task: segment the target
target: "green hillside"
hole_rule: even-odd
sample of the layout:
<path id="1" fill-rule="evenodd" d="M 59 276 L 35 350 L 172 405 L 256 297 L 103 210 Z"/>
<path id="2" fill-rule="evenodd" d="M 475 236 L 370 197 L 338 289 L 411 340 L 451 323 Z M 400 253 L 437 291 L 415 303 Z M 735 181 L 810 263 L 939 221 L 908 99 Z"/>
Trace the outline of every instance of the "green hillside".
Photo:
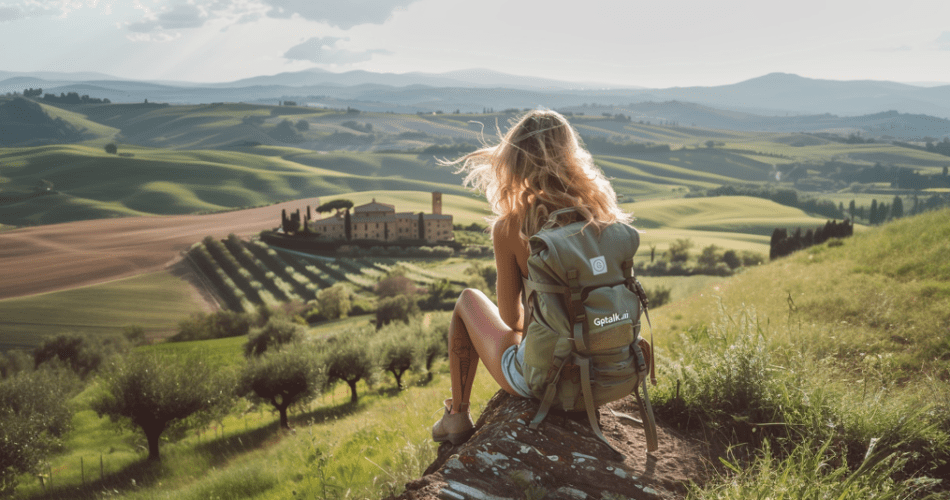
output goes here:
<path id="1" fill-rule="evenodd" d="M 843 240 L 833 240 L 710 285 L 691 296 L 652 311 L 660 373 L 654 401 L 660 418 L 703 433 L 704 439 L 744 450 L 728 458 L 729 474 L 692 492 L 695 498 L 769 498 L 776 491 L 798 492 L 789 498 L 927 498 L 933 478 L 946 478 L 950 446 L 950 293 L 950 210 L 944 209 L 870 229 Z M 641 279 L 648 288 L 653 284 L 649 276 Z M 946 484 L 935 486 L 946 495 Z"/>
<path id="2" fill-rule="evenodd" d="M 793 229 L 800 227 L 806 230 L 824 225 L 826 219 L 809 215 L 800 210 L 759 198 L 737 196 L 733 197 L 662 199 L 647 200 L 621 205 L 624 209 L 632 212 L 635 217 L 634 226 L 643 232 L 641 239 L 643 250 L 654 244 L 659 252 L 665 251 L 671 242 L 685 238 L 691 240 L 698 250 L 710 245 L 737 250 L 750 250 L 768 256 L 771 234 L 775 228 Z M 641 249 L 641 257 L 647 254 Z"/>
<path id="3" fill-rule="evenodd" d="M 314 160 L 308 165 L 285 159 L 282 155 L 307 157 L 311 152 L 281 149 L 278 154 L 261 155 L 230 151 L 174 151 L 135 147 L 121 147 L 119 155 L 109 155 L 101 148 L 82 145 L 0 149 L 0 199 L 7 198 L 0 206 L 0 223 L 11 225 L 45 224 L 77 220 L 148 214 L 183 214 L 209 212 L 264 205 L 286 200 L 369 190 L 402 191 L 435 191 L 463 195 L 469 194 L 458 182 L 447 184 L 430 181 L 436 169 L 428 164 L 426 159 L 414 154 L 366 155 L 338 155 L 332 159 L 340 170 L 323 168 L 330 165 Z M 33 197 L 37 184 L 44 180 L 52 183 L 52 192 Z"/>
<path id="4" fill-rule="evenodd" d="M 496 126 L 504 128 L 515 113 L 404 115 L 299 107 L 224 103 L 204 105 L 174 106 L 159 104 L 95 104 L 58 107 L 42 104 L 44 112 L 84 133 L 85 141 L 72 145 L 0 149 L 0 225 L 46 224 L 71 220 L 133 215 L 207 212 L 262 205 L 277 201 L 358 191 L 439 191 L 464 195 L 460 176 L 450 168 L 439 166 L 435 157 L 456 157 L 484 142 L 496 142 Z M 873 199 L 889 200 L 896 193 L 884 179 L 864 184 L 843 182 L 836 174 L 880 164 L 937 177 L 950 162 L 942 155 L 888 143 L 846 144 L 815 135 L 736 132 L 634 122 L 607 117 L 572 115 L 571 119 L 590 147 L 596 162 L 612 180 L 615 190 L 625 201 L 677 197 L 727 184 L 754 184 L 797 189 L 802 194 L 847 205 L 851 200 L 868 207 Z M 775 170 L 797 167 L 806 178 L 799 184 L 775 182 Z M 110 141 L 118 145 L 118 155 L 107 155 L 102 147 Z M 443 153 L 418 153 L 426 149 Z"/>
<path id="5" fill-rule="evenodd" d="M 950 357 L 947 329 L 950 322 L 950 209 L 871 228 L 850 238 L 826 243 L 726 279 L 712 280 L 689 297 L 651 311 L 657 351 L 659 385 L 650 390 L 659 419 L 714 447 L 724 471 L 707 483 L 690 485 L 690 498 L 767 498 L 776 491 L 788 491 L 788 498 L 923 498 L 934 489 L 945 492 L 947 487 L 930 479 L 945 477 L 950 451 L 950 385 L 946 380 Z M 348 404 L 347 386 L 340 384 L 294 414 L 295 434 L 277 438 L 275 416 L 266 411 L 233 411 L 213 424 L 176 442 L 163 443 L 163 468 L 150 470 L 137 465 L 143 456 L 130 432 L 119 433 L 88 409 L 95 386 L 73 399 L 76 414 L 63 451 L 51 458 L 58 488 L 80 488 L 82 480 L 75 464 L 86 458 L 86 480 L 98 480 L 97 457 L 103 457 L 105 480 L 93 485 L 107 485 L 115 498 L 232 496 L 253 487 L 257 498 L 283 498 L 334 491 L 346 498 L 379 497 L 417 477 L 434 457 L 435 447 L 427 440 L 432 408 L 438 408 L 448 383 L 442 363 L 429 385 L 415 372 L 408 390 L 396 391 L 387 375 L 359 389 L 364 396 L 357 405 Z M 686 228 L 703 226 L 703 214 L 717 210 L 734 219 L 741 199 L 716 199 L 714 206 L 692 206 L 677 210 L 660 202 L 638 204 L 643 223 L 660 225 L 666 220 Z M 201 353 L 217 364 L 240 364 L 241 338 L 153 346 L 164 353 Z M 497 388 L 484 373 L 477 378 L 473 400 L 484 402 Z M 25 477 L 21 492 L 31 498 L 47 498 L 35 478 Z M 350 493 L 331 489 L 344 476 Z M 648 289 L 655 285 L 651 277 L 642 278 Z M 431 324 L 446 322 L 442 315 Z"/>
<path id="6" fill-rule="evenodd" d="M 680 331 L 701 323 L 710 324 L 720 304 L 730 310 L 753 306 L 761 321 L 771 321 L 774 328 L 773 342 L 795 345 L 807 340 L 807 349 L 842 355 L 842 361 L 861 350 L 865 353 L 888 353 L 915 378 L 924 377 L 939 366 L 945 371 L 950 353 L 950 339 L 947 334 L 950 321 L 950 213 L 947 209 L 905 219 L 858 233 L 850 238 L 810 248 L 757 269 L 751 269 L 691 299 L 659 310 L 657 316 L 673 330 Z M 675 350 L 675 336 L 668 336 L 660 344 Z"/>
<path id="7" fill-rule="evenodd" d="M 189 283 L 167 272 L 156 272 L 93 286 L 26 297 L 0 300 L 0 349 L 19 348 L 30 349 L 38 345 L 46 338 L 63 333 L 75 333 L 95 335 L 114 335 L 122 332 L 123 328 L 134 325 L 144 328 L 148 337 L 164 337 L 176 331 L 179 321 L 203 309 L 194 296 L 194 291 Z"/>

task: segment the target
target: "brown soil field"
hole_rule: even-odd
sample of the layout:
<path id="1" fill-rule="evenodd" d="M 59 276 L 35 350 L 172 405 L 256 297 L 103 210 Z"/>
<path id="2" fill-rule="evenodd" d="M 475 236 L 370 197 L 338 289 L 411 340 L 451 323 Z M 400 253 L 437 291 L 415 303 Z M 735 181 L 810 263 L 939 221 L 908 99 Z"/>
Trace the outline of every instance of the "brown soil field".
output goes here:
<path id="1" fill-rule="evenodd" d="M 306 211 L 306 205 L 319 206 L 319 198 L 292 201 L 260 208 L 204 215 L 162 216 L 91 220 L 24 228 L 0 232 L 0 299 L 31 295 L 85 286 L 164 269 L 180 260 L 184 251 L 208 235 L 222 239 L 232 233 L 241 236 L 249 236 L 279 226 L 281 209 Z"/>

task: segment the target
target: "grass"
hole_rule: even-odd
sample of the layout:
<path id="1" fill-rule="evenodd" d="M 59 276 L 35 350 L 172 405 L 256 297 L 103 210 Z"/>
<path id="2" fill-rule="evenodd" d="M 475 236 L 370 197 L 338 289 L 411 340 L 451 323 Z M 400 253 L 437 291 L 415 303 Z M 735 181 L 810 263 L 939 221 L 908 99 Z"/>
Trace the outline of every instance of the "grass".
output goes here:
<path id="1" fill-rule="evenodd" d="M 70 402 L 76 410 L 64 453 L 51 458 L 55 491 L 47 496 L 37 481 L 26 477 L 18 492 L 22 498 L 56 498 L 68 494 L 74 498 L 97 498 L 105 491 L 113 498 L 291 498 L 381 498 L 402 488 L 405 482 L 421 476 L 422 471 L 435 457 L 436 445 L 432 442 L 428 431 L 449 391 L 446 363 L 437 364 L 432 382 L 424 385 L 422 374 L 409 375 L 409 389 L 398 391 L 388 376 L 369 386 L 360 382 L 360 400 L 355 406 L 349 403 L 349 388 L 342 383 L 305 408 L 296 408 L 291 416 L 294 434 L 278 433 L 276 415 L 263 409 L 237 410 L 201 433 L 188 432 L 181 441 L 162 443 L 163 461 L 158 465 L 145 463 L 141 437 L 130 431 L 115 432 L 113 427 L 86 408 L 98 389 L 93 385 Z M 473 419 L 498 388 L 482 368 L 473 391 Z M 236 351 L 229 359 L 241 361 L 239 339 L 176 344 L 175 348 L 183 351 L 204 348 Z M 334 324 L 316 328 L 314 334 L 341 326 Z M 438 314 L 433 321 L 446 321 L 446 314 Z M 85 468 L 85 488 L 79 463 Z M 100 479 L 100 456 L 104 473 Z M 346 322 L 366 321 L 356 317 Z M 401 418 L 391 419 L 396 412 Z"/>
<path id="2" fill-rule="evenodd" d="M 72 332 L 97 334 L 102 333 L 120 333 L 124 327 L 131 325 L 141 326 L 149 337 L 164 336 L 176 329 L 178 322 L 193 312 L 201 311 L 201 307 L 194 297 L 191 285 L 167 272 L 156 272 L 92 286 L 25 297 L 0 300 L 0 324 L 3 328 L 0 334 L 0 346 L 35 347 L 45 338 L 61 333 Z"/>
<path id="3" fill-rule="evenodd" d="M 671 286 L 676 301 L 653 311 L 661 383 L 653 392 L 658 416 L 723 447 L 722 478 L 691 488 L 690 498 L 917 498 L 926 495 L 950 453 L 950 385 L 946 381 L 950 352 L 945 333 L 950 320 L 950 293 L 945 292 L 949 276 L 944 260 L 948 216 L 946 209 L 871 229 L 839 243 L 820 245 L 730 278 L 643 278 L 645 286 Z M 96 389 L 92 387 L 71 401 L 77 411 L 65 451 L 52 459 L 57 496 L 67 491 L 91 498 L 107 489 L 115 498 L 278 498 L 303 497 L 382 498 L 416 477 L 435 455 L 427 432 L 447 392 L 447 366 L 441 364 L 432 383 L 423 386 L 417 373 L 406 391 L 396 391 L 388 376 L 360 388 L 361 402 L 350 406 L 348 389 L 342 384 L 292 415 L 297 434 L 278 434 L 275 415 L 263 410 L 234 411 L 215 426 L 162 445 L 165 458 L 160 466 L 146 464 L 138 435 L 124 430 L 120 435 L 86 408 Z M 223 368 L 241 366 L 240 338 L 147 347 L 189 354 L 197 350 L 214 359 Z M 353 318 L 312 328 L 311 335 L 322 336 L 367 319 Z M 496 389 L 482 370 L 473 400 L 484 403 Z M 26 478 L 20 492 L 27 498 L 47 498 L 36 481 Z M 461 271 L 468 263 L 462 259 L 438 268 L 442 273 Z M 77 467 L 81 460 L 90 469 L 85 490 Z M 98 479 L 98 457 L 103 457 L 104 477 Z"/>
<path id="4" fill-rule="evenodd" d="M 65 110 L 46 105 L 48 112 L 90 132 L 91 138 L 79 144 L 23 148 L 6 148 L 0 151 L 0 182 L 8 192 L 30 193 L 39 179 L 49 180 L 60 194 L 0 206 L 0 220 L 7 225 L 47 224 L 72 220 L 148 214 L 209 212 L 261 205 L 292 199 L 352 192 L 438 191 L 469 197 L 453 167 L 440 167 L 431 155 L 362 151 L 318 151 L 274 143 L 262 135 L 285 116 L 270 115 L 274 107 L 237 104 L 190 106 L 85 105 Z M 770 181 L 773 165 L 791 162 L 817 163 L 844 159 L 869 166 L 877 160 L 930 173 L 938 171 L 945 162 L 939 155 L 886 144 L 844 144 L 815 139 L 814 145 L 796 147 L 789 145 L 789 134 L 743 133 L 628 123 L 591 117 L 578 118 L 578 129 L 590 133 L 633 138 L 674 145 L 673 151 L 645 153 L 626 157 L 595 155 L 596 162 L 612 180 L 617 193 L 640 200 L 677 197 L 687 190 L 713 188 L 723 184 Z M 477 143 L 478 129 L 468 122 L 474 119 L 491 124 L 494 115 L 449 115 L 429 116 L 364 113 L 355 116 L 315 109 L 290 117 L 311 123 L 308 140 L 349 128 L 339 125 L 347 120 L 372 125 L 381 138 L 378 148 L 398 148 L 412 142 L 420 148 L 449 138 Z M 119 135 L 126 138 L 117 155 L 106 154 L 102 147 Z M 843 193 L 824 195 L 846 204 L 852 198 L 869 203 L 865 194 Z M 728 141 L 725 148 L 690 147 L 702 143 L 708 137 Z M 262 130 L 242 123 L 244 117 L 254 115 L 266 119 Z M 395 140 L 400 132 L 424 132 L 423 140 Z M 261 146 L 237 145 L 250 141 Z"/>
<path id="5" fill-rule="evenodd" d="M 814 247 L 716 284 L 695 295 L 654 311 L 654 325 L 664 325 L 670 334 L 656 335 L 662 382 L 655 392 L 655 405 L 662 418 L 701 430 L 710 442 L 731 446 L 723 479 L 693 490 L 692 498 L 878 498 L 914 498 L 924 496 L 932 478 L 946 475 L 945 462 L 950 455 L 950 388 L 948 384 L 950 349 L 946 334 L 950 321 L 950 293 L 946 292 L 950 277 L 944 259 L 934 259 L 937 251 L 944 255 L 950 210 L 942 210 L 876 228 L 836 244 Z"/>

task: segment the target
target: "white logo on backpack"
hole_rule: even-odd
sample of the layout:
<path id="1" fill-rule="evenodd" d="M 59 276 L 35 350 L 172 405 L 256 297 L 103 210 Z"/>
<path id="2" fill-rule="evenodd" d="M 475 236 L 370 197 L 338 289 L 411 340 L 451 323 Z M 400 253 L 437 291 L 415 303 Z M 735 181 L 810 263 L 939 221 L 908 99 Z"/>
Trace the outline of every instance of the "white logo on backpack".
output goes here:
<path id="1" fill-rule="evenodd" d="M 590 264 L 594 276 L 598 275 L 607 273 L 607 264 L 604 256 L 599 256 L 590 259 Z"/>

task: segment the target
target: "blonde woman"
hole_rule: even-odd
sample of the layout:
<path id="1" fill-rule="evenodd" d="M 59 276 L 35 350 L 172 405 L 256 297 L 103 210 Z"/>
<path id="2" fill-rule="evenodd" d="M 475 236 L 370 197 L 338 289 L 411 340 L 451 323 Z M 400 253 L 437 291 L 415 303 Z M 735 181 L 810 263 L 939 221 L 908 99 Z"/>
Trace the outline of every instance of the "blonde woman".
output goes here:
<path id="1" fill-rule="evenodd" d="M 577 207 L 585 220 L 598 229 L 612 222 L 629 222 L 632 218 L 618 207 L 615 193 L 609 182 L 594 164 L 590 154 L 580 145 L 577 134 L 561 114 L 548 110 L 533 110 L 521 117 L 502 138 L 498 145 L 481 148 L 449 164 L 461 164 L 461 170 L 468 173 L 464 182 L 485 193 L 494 215 L 491 228 L 497 271 L 497 307 L 478 289 L 466 289 L 460 294 L 451 318 L 448 341 L 452 397 L 444 402 L 444 415 L 432 428 L 433 439 L 438 442 L 449 441 L 457 445 L 467 440 L 475 430 L 469 412 L 470 396 L 479 359 L 501 388 L 515 396 L 532 397 L 521 373 L 524 353 L 520 346 L 524 323 L 522 298 L 523 278 L 527 278 L 528 238 L 539 230 L 552 212 L 562 208 Z M 575 222 L 576 213 L 561 215 L 560 225 Z"/>

